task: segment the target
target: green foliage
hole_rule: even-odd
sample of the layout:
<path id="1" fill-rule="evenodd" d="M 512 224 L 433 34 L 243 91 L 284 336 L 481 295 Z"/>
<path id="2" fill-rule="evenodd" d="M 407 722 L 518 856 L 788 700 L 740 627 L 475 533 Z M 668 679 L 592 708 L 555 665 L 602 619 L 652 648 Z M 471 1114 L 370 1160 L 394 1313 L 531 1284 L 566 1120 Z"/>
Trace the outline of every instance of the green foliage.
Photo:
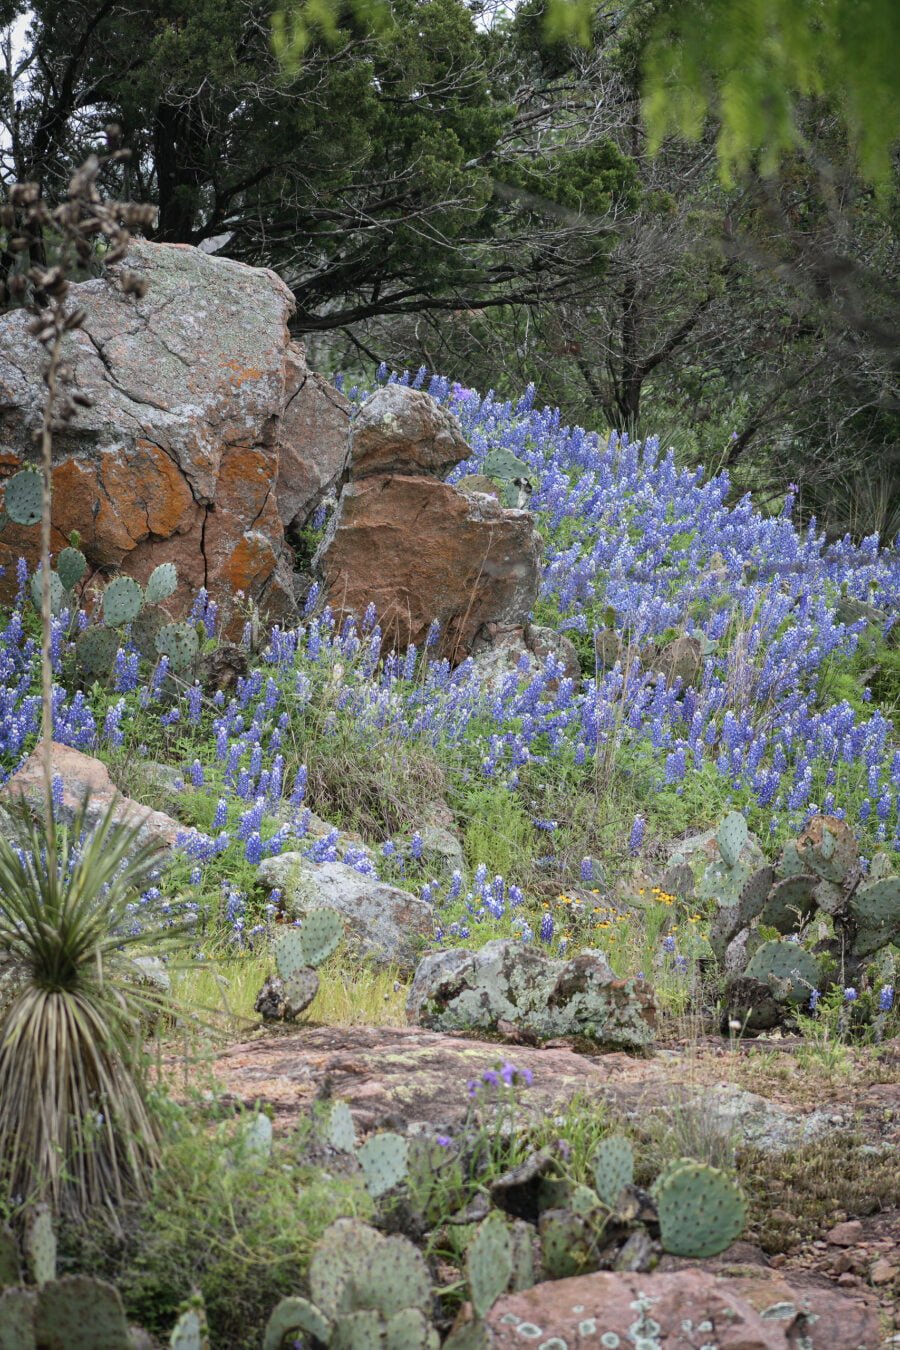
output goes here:
<path id="1" fill-rule="evenodd" d="M 854 0 L 727 0 L 682 0 L 660 11 L 646 56 L 644 108 L 652 149 L 658 149 L 667 134 L 674 131 L 698 140 L 708 115 L 714 114 L 719 122 L 717 148 L 721 175 L 727 186 L 757 158 L 763 175 L 774 175 L 783 156 L 801 144 L 799 103 L 811 97 L 836 101 L 858 153 L 860 171 L 867 181 L 886 191 L 891 181 L 893 154 L 900 131 L 892 61 L 900 43 L 900 16 L 893 0 L 872 0 L 862 6 Z"/>
<path id="2" fill-rule="evenodd" d="M 144 1190 L 158 1154 L 156 1125 L 148 1103 L 139 1030 L 143 1016 L 157 1013 L 166 1000 L 158 985 L 145 980 L 133 957 L 138 939 L 129 935 L 131 908 L 149 886 L 160 859 L 160 845 L 140 840 L 139 830 L 114 822 L 115 804 L 89 829 L 86 801 L 71 826 L 54 829 L 18 813 L 12 838 L 0 838 L 0 948 L 8 960 L 12 983 L 0 1026 L 0 1143 L 4 1184 L 11 1194 L 49 1196 L 54 1203 L 83 1212 L 91 1206 L 120 1202 L 131 1189 Z M 147 925 L 138 940 L 145 952 L 173 943 L 179 932 Z"/>

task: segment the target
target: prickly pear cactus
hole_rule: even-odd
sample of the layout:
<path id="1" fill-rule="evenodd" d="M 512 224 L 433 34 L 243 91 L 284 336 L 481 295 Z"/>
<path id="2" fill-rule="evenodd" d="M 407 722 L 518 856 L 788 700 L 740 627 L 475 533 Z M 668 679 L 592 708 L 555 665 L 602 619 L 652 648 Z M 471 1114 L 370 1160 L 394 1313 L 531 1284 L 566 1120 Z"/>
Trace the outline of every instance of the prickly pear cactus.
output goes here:
<path id="1" fill-rule="evenodd" d="M 41 1204 L 34 1207 L 27 1215 L 24 1231 L 23 1244 L 27 1274 L 31 1283 L 41 1286 L 56 1278 L 57 1243 L 53 1225 L 52 1215 L 48 1206 Z"/>
<path id="2" fill-rule="evenodd" d="M 69 598 L 60 578 L 56 572 L 51 571 L 49 576 L 50 582 L 50 598 L 51 614 L 55 616 L 59 614 L 68 602 Z M 42 572 L 38 569 L 30 580 L 29 591 L 32 602 L 36 610 L 40 611 L 43 603 L 42 584 Z"/>
<path id="3" fill-rule="evenodd" d="M 507 507 L 520 507 L 526 503 L 531 491 L 531 469 L 527 463 L 509 451 L 499 447 L 490 451 L 485 458 L 483 469 L 484 474 L 498 482 L 501 486 L 503 504 Z"/>
<path id="4" fill-rule="evenodd" d="M 34 1315 L 37 1298 L 36 1291 L 20 1288 L 9 1288 L 0 1293 L 0 1350 L 36 1350 L 36 1343 L 34 1333 Z"/>
<path id="5" fill-rule="evenodd" d="M 19 1250 L 15 1235 L 8 1227 L 4 1226 L 0 1230 L 0 1290 L 16 1285 L 20 1282 L 21 1272 Z"/>
<path id="6" fill-rule="evenodd" d="M 439 1350 L 440 1338 L 424 1313 L 419 1308 L 405 1308 L 386 1320 L 384 1328 L 384 1350 Z"/>
<path id="7" fill-rule="evenodd" d="M 104 622 L 113 627 L 119 627 L 131 622 L 137 617 L 144 603 L 144 594 L 139 584 L 131 576 L 117 576 L 107 585 L 103 593 L 102 608 Z"/>
<path id="8" fill-rule="evenodd" d="M 240 1131 L 240 1147 L 242 1158 L 259 1170 L 263 1170 L 271 1158 L 273 1142 L 273 1129 L 271 1119 L 261 1111 L 243 1122 Z"/>
<path id="9" fill-rule="evenodd" d="M 7 481 L 5 489 L 4 509 L 11 520 L 16 524 L 24 526 L 33 526 L 41 520 L 43 490 L 41 472 L 33 468 L 24 468 L 16 473 Z"/>
<path id="10" fill-rule="evenodd" d="M 87 567 L 87 562 L 83 553 L 78 549 L 68 546 L 63 549 L 59 554 L 56 561 L 56 572 L 65 591 L 71 591 L 83 577 Z"/>
<path id="11" fill-rule="evenodd" d="M 432 1297 L 430 1275 L 423 1255 L 409 1240 L 401 1236 L 382 1237 L 375 1254 L 354 1276 L 354 1290 L 355 1306 L 374 1309 L 387 1319 L 407 1308 L 418 1308 L 421 1312 L 430 1310 Z"/>
<path id="12" fill-rule="evenodd" d="M 263 1350 L 283 1350 L 283 1346 L 299 1340 L 305 1333 L 328 1345 L 333 1325 L 310 1301 L 300 1297 L 289 1297 L 281 1300 L 272 1313 L 267 1324 L 263 1342 Z"/>
<path id="13" fill-rule="evenodd" d="M 313 1002 L 319 990 L 319 978 L 315 971 L 306 967 L 300 967 L 284 980 L 284 992 L 286 1008 L 286 1016 L 291 1019 L 295 1018 Z"/>
<path id="14" fill-rule="evenodd" d="M 856 924 L 856 932 L 853 942 L 853 954 L 860 957 L 868 956 L 898 940 L 900 936 L 900 876 L 893 876 L 858 887 L 850 901 L 849 910 Z"/>
<path id="15" fill-rule="evenodd" d="M 184 671 L 199 654 L 199 639 L 196 629 L 185 623 L 171 623 L 163 626 L 156 637 L 157 655 L 167 655 L 174 671 Z"/>
<path id="16" fill-rule="evenodd" d="M 699 1259 L 714 1256 L 722 1251 L 738 1238 L 744 1227 L 746 1215 L 746 1206 L 743 1195 L 734 1181 L 722 1171 L 701 1163 L 688 1163 L 676 1169 L 659 1189 L 657 1196 L 661 1240 L 664 1250 L 674 1255 Z"/>
<path id="17" fill-rule="evenodd" d="M 748 828 L 745 818 L 739 812 L 730 812 L 721 823 L 718 829 L 716 837 L 721 855 L 727 866 L 733 868 L 737 866 L 741 852 L 747 840 L 748 834 Z"/>
<path id="18" fill-rule="evenodd" d="M 511 1259 L 513 1268 L 510 1289 L 512 1293 L 521 1292 L 534 1286 L 536 1279 L 534 1261 L 534 1227 L 523 1219 L 514 1219 L 510 1226 Z"/>
<path id="19" fill-rule="evenodd" d="M 755 872 L 744 885 L 734 905 L 721 905 L 711 921 L 708 936 L 710 945 L 720 964 L 724 964 L 726 951 L 735 937 L 757 917 L 765 904 L 774 880 L 774 870 L 770 867 L 764 867 Z"/>
<path id="20" fill-rule="evenodd" d="M 157 637 L 161 631 L 169 622 L 169 616 L 159 607 L 146 605 L 132 622 L 131 629 L 131 642 L 142 658 L 155 663 L 159 655 L 156 644 Z"/>
<path id="21" fill-rule="evenodd" d="M 468 1248 L 465 1260 L 465 1267 L 472 1305 L 477 1316 L 484 1317 L 496 1301 L 506 1292 L 513 1274 L 512 1246 L 506 1222 L 498 1211 L 493 1211 L 482 1222 Z"/>
<path id="22" fill-rule="evenodd" d="M 592 1226 L 588 1218 L 565 1209 L 547 1210 L 540 1218 L 539 1227 L 542 1271 L 545 1279 L 562 1279 L 596 1269 L 596 1247 Z"/>
<path id="23" fill-rule="evenodd" d="M 766 941 L 755 951 L 748 964 L 745 973 L 747 977 L 768 984 L 776 996 L 783 1001 L 798 1004 L 807 1002 L 811 989 L 820 987 L 821 973 L 819 963 L 813 955 L 797 943 L 778 940 Z"/>
<path id="24" fill-rule="evenodd" d="M 798 851 L 796 842 L 790 839 L 784 846 L 776 867 L 779 877 L 786 878 L 804 874 L 809 870 L 806 866 Z"/>
<path id="25" fill-rule="evenodd" d="M 610 1208 L 614 1208 L 621 1193 L 626 1187 L 633 1184 L 634 1176 L 634 1161 L 632 1145 L 624 1135 L 610 1135 L 600 1142 L 594 1161 L 594 1177 L 597 1194 L 602 1202 Z"/>
<path id="26" fill-rule="evenodd" d="M 303 920 L 300 933 L 305 965 L 316 967 L 326 960 L 338 946 L 343 936 L 344 928 L 340 915 L 334 910 L 325 908 L 309 911 Z"/>
<path id="27" fill-rule="evenodd" d="M 114 1286 L 101 1280 L 81 1275 L 67 1275 L 58 1280 L 50 1281 L 39 1290 L 34 1315 L 35 1340 L 38 1346 L 51 1350 L 121 1350 L 129 1344 L 128 1323 L 120 1295 Z"/>
<path id="28" fill-rule="evenodd" d="M 356 1132 L 351 1113 L 346 1102 L 339 1101 L 332 1104 L 323 1133 L 326 1141 L 331 1147 L 343 1152 L 352 1152 L 356 1146 L 357 1140 Z"/>
<path id="29" fill-rule="evenodd" d="M 155 568 L 148 579 L 145 595 L 147 605 L 158 605 L 168 598 L 175 592 L 178 583 L 177 570 L 173 563 L 162 563 Z"/>
<path id="30" fill-rule="evenodd" d="M 275 940 L 275 956 L 278 973 L 282 979 L 288 978 L 298 970 L 307 966 L 302 937 L 299 929 L 292 927 L 284 927 L 279 930 Z"/>
<path id="31" fill-rule="evenodd" d="M 407 1143 L 403 1137 L 392 1132 L 384 1132 L 370 1137 L 357 1152 L 357 1157 L 362 1167 L 367 1188 L 372 1198 L 376 1199 L 405 1180 L 407 1175 Z"/>
<path id="32" fill-rule="evenodd" d="M 203 1306 L 189 1308 L 180 1315 L 172 1332 L 169 1343 L 170 1350 L 210 1350 L 207 1320 Z"/>
<path id="33" fill-rule="evenodd" d="M 76 640 L 76 659 L 78 665 L 86 675 L 103 676 L 108 675 L 115 659 L 119 646 L 119 637 L 112 629 L 91 626 L 81 633 Z"/>
<path id="34" fill-rule="evenodd" d="M 361 1309 L 338 1318 L 333 1329 L 329 1350 L 369 1350 L 383 1345 L 384 1320 L 376 1310 Z"/>
<path id="35" fill-rule="evenodd" d="M 818 815 L 812 818 L 797 840 L 797 851 L 807 870 L 828 881 L 840 884 L 847 880 L 858 868 L 858 850 L 854 836 L 847 823 L 834 817 Z"/>
<path id="36" fill-rule="evenodd" d="M 760 922 L 785 934 L 793 933 L 816 909 L 816 887 L 819 879 L 812 873 L 785 878 L 775 884 L 760 914 Z"/>
<path id="37" fill-rule="evenodd" d="M 309 1269 L 309 1281 L 312 1300 L 323 1316 L 332 1321 L 340 1315 L 352 1311 L 357 1306 L 355 1300 L 354 1275 L 373 1261 L 385 1239 L 374 1229 L 357 1219 L 339 1219 L 327 1229 L 313 1251 Z"/>

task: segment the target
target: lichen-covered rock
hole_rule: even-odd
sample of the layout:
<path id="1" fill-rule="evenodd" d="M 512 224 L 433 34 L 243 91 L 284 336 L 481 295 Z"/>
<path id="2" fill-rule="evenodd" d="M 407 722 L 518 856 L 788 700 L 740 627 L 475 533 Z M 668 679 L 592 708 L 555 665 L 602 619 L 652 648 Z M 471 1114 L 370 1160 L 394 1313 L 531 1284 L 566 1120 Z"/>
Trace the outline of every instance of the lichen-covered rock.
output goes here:
<path id="1" fill-rule="evenodd" d="M 166 607 L 183 611 L 198 586 L 204 583 L 220 602 L 240 589 L 274 618 L 294 610 L 289 551 L 284 547 L 283 522 L 303 516 L 305 491 L 310 509 L 338 474 L 348 415 L 338 394 L 329 399 L 306 369 L 302 350 L 290 343 L 287 324 L 295 303 L 286 285 L 273 273 L 187 247 L 134 241 L 124 265 L 150 283 L 143 298 L 125 294 L 115 282 L 115 273 L 74 286 L 71 299 L 85 311 L 84 325 L 65 340 L 77 388 L 92 400 L 54 437 L 54 551 L 77 529 L 90 564 L 122 569 L 143 582 L 161 560 L 177 565 L 180 587 Z M 0 472 L 7 477 L 18 469 L 40 425 L 44 397 L 43 350 L 26 331 L 30 315 L 15 309 L 0 317 Z M 1 598 L 8 598 L 19 553 L 35 563 L 39 546 L 38 531 L 10 526 L 0 536 Z M 278 501 L 279 481 L 284 485 L 285 502 Z"/>
<path id="2" fill-rule="evenodd" d="M 588 1039 L 608 1048 L 640 1050 L 652 1044 L 656 1012 L 650 987 L 642 980 L 618 980 L 600 952 L 586 951 L 567 961 L 553 959 L 530 946 L 504 939 L 489 942 L 481 950 L 453 949 L 432 954 L 419 965 L 407 1000 L 408 1021 L 440 1031 L 497 1030 L 499 1023 L 510 1024 L 542 1040 L 567 1036 Z"/>
<path id="3" fill-rule="evenodd" d="M 363 403 L 353 424 L 350 465 L 350 479 L 359 479 L 367 476 L 398 474 L 442 478 L 471 454 L 457 417 L 425 393 L 394 383 L 378 389 Z"/>
<path id="4" fill-rule="evenodd" d="M 530 1344 L 557 1347 L 619 1346 L 685 1350 L 799 1350 L 857 1350 L 882 1343 L 877 1314 L 863 1301 L 835 1290 L 811 1286 L 798 1289 L 768 1270 L 739 1278 L 721 1277 L 693 1266 L 674 1273 L 622 1273 L 604 1272 L 541 1283 L 528 1290 L 500 1298 L 487 1315 L 488 1344 L 499 1350 Z M 465 1313 L 458 1321 L 460 1338 L 468 1317 Z"/>
<path id="5" fill-rule="evenodd" d="M 345 946 L 356 955 L 382 965 L 395 965 L 406 972 L 413 969 L 424 944 L 433 936 L 433 920 L 431 907 L 419 897 L 382 882 L 376 877 L 365 875 L 342 863 L 313 863 L 296 851 L 264 860 L 257 873 L 260 884 L 281 890 L 284 910 L 291 918 L 301 918 L 311 909 L 332 908 L 348 920 L 345 930 Z"/>
<path id="6" fill-rule="evenodd" d="M 348 463 L 351 404 L 348 399 L 320 375 L 308 369 L 301 349 L 293 343 L 287 354 L 284 404 L 279 433 L 280 448 L 277 490 L 278 510 L 286 532 L 302 527 L 312 511 L 336 486 Z"/>
<path id="7" fill-rule="evenodd" d="M 405 649 L 410 643 L 421 646 L 434 619 L 441 625 L 439 652 L 456 664 L 490 640 L 491 631 L 523 626 L 537 599 L 540 576 L 540 539 L 530 512 L 504 509 L 495 499 L 479 494 L 468 496 L 434 478 L 378 475 L 347 483 L 312 567 L 322 575 L 328 602 L 337 614 L 362 614 L 372 601 L 388 647 Z"/>

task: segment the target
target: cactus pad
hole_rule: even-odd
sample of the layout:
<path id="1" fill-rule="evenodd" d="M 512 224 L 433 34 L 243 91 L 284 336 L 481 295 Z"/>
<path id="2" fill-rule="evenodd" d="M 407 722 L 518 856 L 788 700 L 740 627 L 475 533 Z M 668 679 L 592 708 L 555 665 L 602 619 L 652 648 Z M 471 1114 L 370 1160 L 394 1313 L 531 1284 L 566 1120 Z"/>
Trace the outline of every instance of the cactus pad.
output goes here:
<path id="1" fill-rule="evenodd" d="M 900 935 L 900 877 L 894 876 L 872 882 L 857 889 L 850 901 L 850 912 L 856 922 L 857 931 L 853 944 L 853 953 L 858 956 L 868 956 L 896 941 Z"/>
<path id="2" fill-rule="evenodd" d="M 300 932 L 305 965 L 318 967 L 338 946 L 343 936 L 344 930 L 343 920 L 335 910 L 325 908 L 309 911 L 304 918 Z"/>
<path id="3" fill-rule="evenodd" d="M 199 653 L 199 640 L 196 629 L 185 623 L 171 623 L 163 626 L 156 637 L 156 654 L 168 656 L 173 670 L 180 671 L 186 669 Z"/>
<path id="4" fill-rule="evenodd" d="M 387 1320 L 384 1331 L 384 1350 L 439 1350 L 440 1338 L 437 1332 L 431 1325 L 424 1313 L 419 1308 L 405 1308 Z"/>
<path id="5" fill-rule="evenodd" d="M 591 1225 L 587 1218 L 564 1209 L 546 1211 L 541 1217 L 539 1227 L 541 1250 L 541 1261 L 544 1279 L 561 1279 L 580 1274 L 595 1268 L 596 1254 Z"/>
<path id="6" fill-rule="evenodd" d="M 35 1291 L 18 1288 L 9 1288 L 0 1295 L 0 1350 L 36 1350 L 36 1343 L 34 1335 L 34 1312 L 37 1300 Z"/>
<path id="7" fill-rule="evenodd" d="M 858 850 L 852 831 L 847 823 L 834 817 L 818 815 L 812 818 L 806 828 L 797 839 L 797 851 L 807 870 L 830 882 L 843 883 L 858 867 Z"/>
<path id="8" fill-rule="evenodd" d="M 623 1189 L 633 1184 L 634 1174 L 634 1161 L 632 1145 L 624 1135 L 610 1135 L 600 1142 L 594 1161 L 594 1177 L 597 1194 L 602 1202 L 610 1208 L 614 1208 Z"/>
<path id="9" fill-rule="evenodd" d="M 14 1233 L 5 1226 L 0 1229 L 0 1290 L 17 1285 L 21 1277 L 21 1271 L 18 1245 Z"/>
<path id="10" fill-rule="evenodd" d="M 409 1306 L 427 1312 L 431 1305 L 431 1282 L 427 1265 L 423 1256 L 409 1240 L 400 1235 L 387 1238 L 382 1238 L 376 1252 L 353 1273 L 353 1291 L 354 1307 L 373 1309 L 388 1319 Z"/>
<path id="11" fill-rule="evenodd" d="M 303 1333 L 307 1333 L 326 1344 L 330 1341 L 331 1324 L 313 1304 L 301 1297 L 289 1297 L 283 1299 L 277 1304 L 270 1317 L 265 1330 L 262 1350 L 281 1350 L 286 1340 L 290 1339 L 289 1343 L 301 1339 Z"/>
<path id="12" fill-rule="evenodd" d="M 371 1196 L 376 1199 L 405 1180 L 407 1173 L 407 1141 L 399 1135 L 391 1132 L 384 1132 L 370 1137 L 358 1151 L 357 1157 L 363 1169 L 367 1188 Z"/>
<path id="13" fill-rule="evenodd" d="M 108 674 L 116 656 L 119 646 L 119 636 L 111 629 L 100 627 L 89 627 L 76 639 L 76 658 L 78 664 L 87 675 L 103 676 Z"/>
<path id="14" fill-rule="evenodd" d="M 334 1149 L 345 1152 L 352 1152 L 356 1145 L 357 1140 L 355 1128 L 350 1110 L 346 1102 L 338 1101 L 331 1108 L 324 1130 L 324 1136 L 327 1143 Z"/>
<path id="15" fill-rule="evenodd" d="M 735 903 L 721 906 L 711 921 L 708 936 L 710 945 L 720 964 L 724 964 L 726 951 L 732 940 L 756 918 L 766 902 L 774 877 L 774 870 L 768 866 L 756 871 L 744 885 Z"/>
<path id="16" fill-rule="evenodd" d="M 172 1332 L 169 1343 L 170 1350 L 209 1350 L 209 1341 L 207 1333 L 207 1322 L 205 1314 L 201 1308 L 189 1308 L 180 1315 Z"/>
<path id="17" fill-rule="evenodd" d="M 71 591 L 83 577 L 87 567 L 87 562 L 83 553 L 78 549 L 66 546 L 59 554 L 56 561 L 56 570 L 64 590 Z"/>
<path id="18" fill-rule="evenodd" d="M 128 1324 L 120 1295 L 112 1284 L 87 1276 L 69 1275 L 45 1284 L 39 1291 L 34 1315 L 35 1337 L 37 1344 L 44 1350 L 120 1350 L 129 1344 Z"/>
<path id="19" fill-rule="evenodd" d="M 383 1345 L 384 1320 L 376 1310 L 358 1310 L 337 1319 L 329 1342 L 330 1350 L 372 1350 Z"/>
<path id="20" fill-rule="evenodd" d="M 465 1267 L 472 1305 L 477 1316 L 484 1317 L 493 1305 L 507 1290 L 513 1271 L 511 1242 L 506 1223 L 498 1211 L 493 1211 L 482 1222 L 468 1248 L 465 1260 Z"/>
<path id="21" fill-rule="evenodd" d="M 747 978 L 767 983 L 777 997 L 795 1004 L 804 1003 L 808 1000 L 810 989 L 819 987 L 821 975 L 819 964 L 813 955 L 797 943 L 774 940 L 765 942 L 755 951 L 746 968 Z"/>
<path id="22" fill-rule="evenodd" d="M 159 655 L 156 644 L 156 639 L 160 632 L 169 622 L 169 616 L 160 607 L 146 605 L 132 622 L 131 629 L 131 642 L 141 657 L 148 661 L 155 662 Z"/>
<path id="23" fill-rule="evenodd" d="M 43 492 L 42 474 L 34 468 L 25 468 L 16 473 L 7 481 L 5 489 L 5 510 L 11 520 L 16 524 L 24 526 L 32 526 L 41 521 Z"/>
<path id="24" fill-rule="evenodd" d="M 263 1170 L 271 1157 L 273 1138 L 273 1131 L 271 1119 L 265 1113 L 259 1112 L 250 1118 L 242 1122 L 240 1133 L 241 1154 L 244 1160 L 250 1163 L 259 1170 Z"/>
<path id="25" fill-rule="evenodd" d="M 524 504 L 531 490 L 530 465 L 503 447 L 491 449 L 485 458 L 483 466 L 483 473 L 501 484 L 503 505 L 509 507 L 518 507 Z"/>
<path id="26" fill-rule="evenodd" d="M 789 840 L 784 847 L 777 864 L 777 871 L 779 876 L 785 878 L 799 875 L 807 872 L 807 868 L 799 854 L 795 840 Z"/>
<path id="27" fill-rule="evenodd" d="M 122 626 L 133 621 L 140 612 L 144 602 L 144 595 L 140 586 L 131 576 L 117 576 L 108 584 L 103 593 L 102 608 L 104 622 L 113 627 Z"/>
<path id="28" fill-rule="evenodd" d="M 793 932 L 816 908 L 816 887 L 819 879 L 813 874 L 802 874 L 783 879 L 775 884 L 760 914 L 760 922 L 785 934 Z"/>
<path id="29" fill-rule="evenodd" d="M 45 1205 L 37 1205 L 28 1213 L 25 1224 L 23 1246 L 28 1277 L 33 1284 L 42 1286 L 56 1277 L 57 1244 L 50 1209 Z"/>
<path id="30" fill-rule="evenodd" d="M 286 927 L 280 929 L 275 940 L 275 956 L 278 973 L 282 979 L 286 979 L 307 964 L 300 930 L 293 927 Z"/>
<path id="31" fill-rule="evenodd" d="M 309 1283 L 313 1302 L 326 1318 L 333 1320 L 339 1315 L 351 1311 L 355 1308 L 353 1276 L 373 1258 L 386 1240 L 373 1228 L 357 1220 L 347 1218 L 338 1220 L 327 1229 L 313 1251 L 309 1269 Z"/>
<path id="32" fill-rule="evenodd" d="M 149 577 L 146 588 L 146 604 L 157 605 L 172 595 L 176 589 L 178 584 L 177 569 L 173 563 L 162 563 L 155 568 Z"/>
<path id="33" fill-rule="evenodd" d="M 56 572 L 50 571 L 50 602 L 51 614 L 55 616 L 59 614 L 67 602 L 67 597 L 65 589 L 59 576 Z M 42 573 L 39 569 L 32 577 L 29 588 L 32 602 L 36 610 L 40 611 L 43 603 L 42 584 Z"/>
<path id="34" fill-rule="evenodd" d="M 716 838 L 722 858 L 728 867 L 736 867 L 742 850 L 748 838 L 748 829 L 745 818 L 739 812 L 730 812 L 721 823 L 716 834 Z"/>
<path id="35" fill-rule="evenodd" d="M 319 989 L 319 978 L 315 971 L 308 967 L 300 967 L 284 980 L 284 990 L 286 1014 L 289 1018 L 296 1018 L 314 1001 Z"/>
<path id="36" fill-rule="evenodd" d="M 698 1259 L 714 1256 L 727 1248 L 742 1232 L 746 1216 L 746 1202 L 736 1183 L 722 1171 L 701 1163 L 687 1163 L 676 1169 L 659 1188 L 657 1196 L 661 1240 L 664 1250 L 674 1255 Z"/>
<path id="37" fill-rule="evenodd" d="M 534 1286 L 536 1277 L 534 1263 L 534 1230 L 531 1224 L 521 1219 L 514 1219 L 510 1228 L 511 1255 L 513 1270 L 510 1285 L 511 1292 L 521 1292 Z"/>

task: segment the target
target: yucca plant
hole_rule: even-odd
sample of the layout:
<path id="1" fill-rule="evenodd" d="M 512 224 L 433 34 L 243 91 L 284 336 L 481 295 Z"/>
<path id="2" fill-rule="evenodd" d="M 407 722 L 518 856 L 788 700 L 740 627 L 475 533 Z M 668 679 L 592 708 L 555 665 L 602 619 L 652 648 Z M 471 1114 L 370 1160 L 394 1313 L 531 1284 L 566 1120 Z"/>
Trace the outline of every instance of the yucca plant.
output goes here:
<path id="1" fill-rule="evenodd" d="M 143 912 L 154 907 L 140 899 L 152 887 L 161 859 L 161 845 L 141 839 L 139 828 L 114 821 L 115 803 L 89 829 L 87 800 L 68 827 L 32 818 L 23 806 L 15 812 L 12 837 L 0 838 L 0 1167 L 8 1194 L 23 1199 L 46 1198 L 62 1209 L 81 1214 L 100 1205 L 114 1207 L 127 1195 L 143 1191 L 157 1157 L 158 1125 L 148 1104 L 147 1061 L 144 1048 L 148 1019 L 157 1020 L 167 992 L 137 959 L 175 945 L 183 930 Z"/>

